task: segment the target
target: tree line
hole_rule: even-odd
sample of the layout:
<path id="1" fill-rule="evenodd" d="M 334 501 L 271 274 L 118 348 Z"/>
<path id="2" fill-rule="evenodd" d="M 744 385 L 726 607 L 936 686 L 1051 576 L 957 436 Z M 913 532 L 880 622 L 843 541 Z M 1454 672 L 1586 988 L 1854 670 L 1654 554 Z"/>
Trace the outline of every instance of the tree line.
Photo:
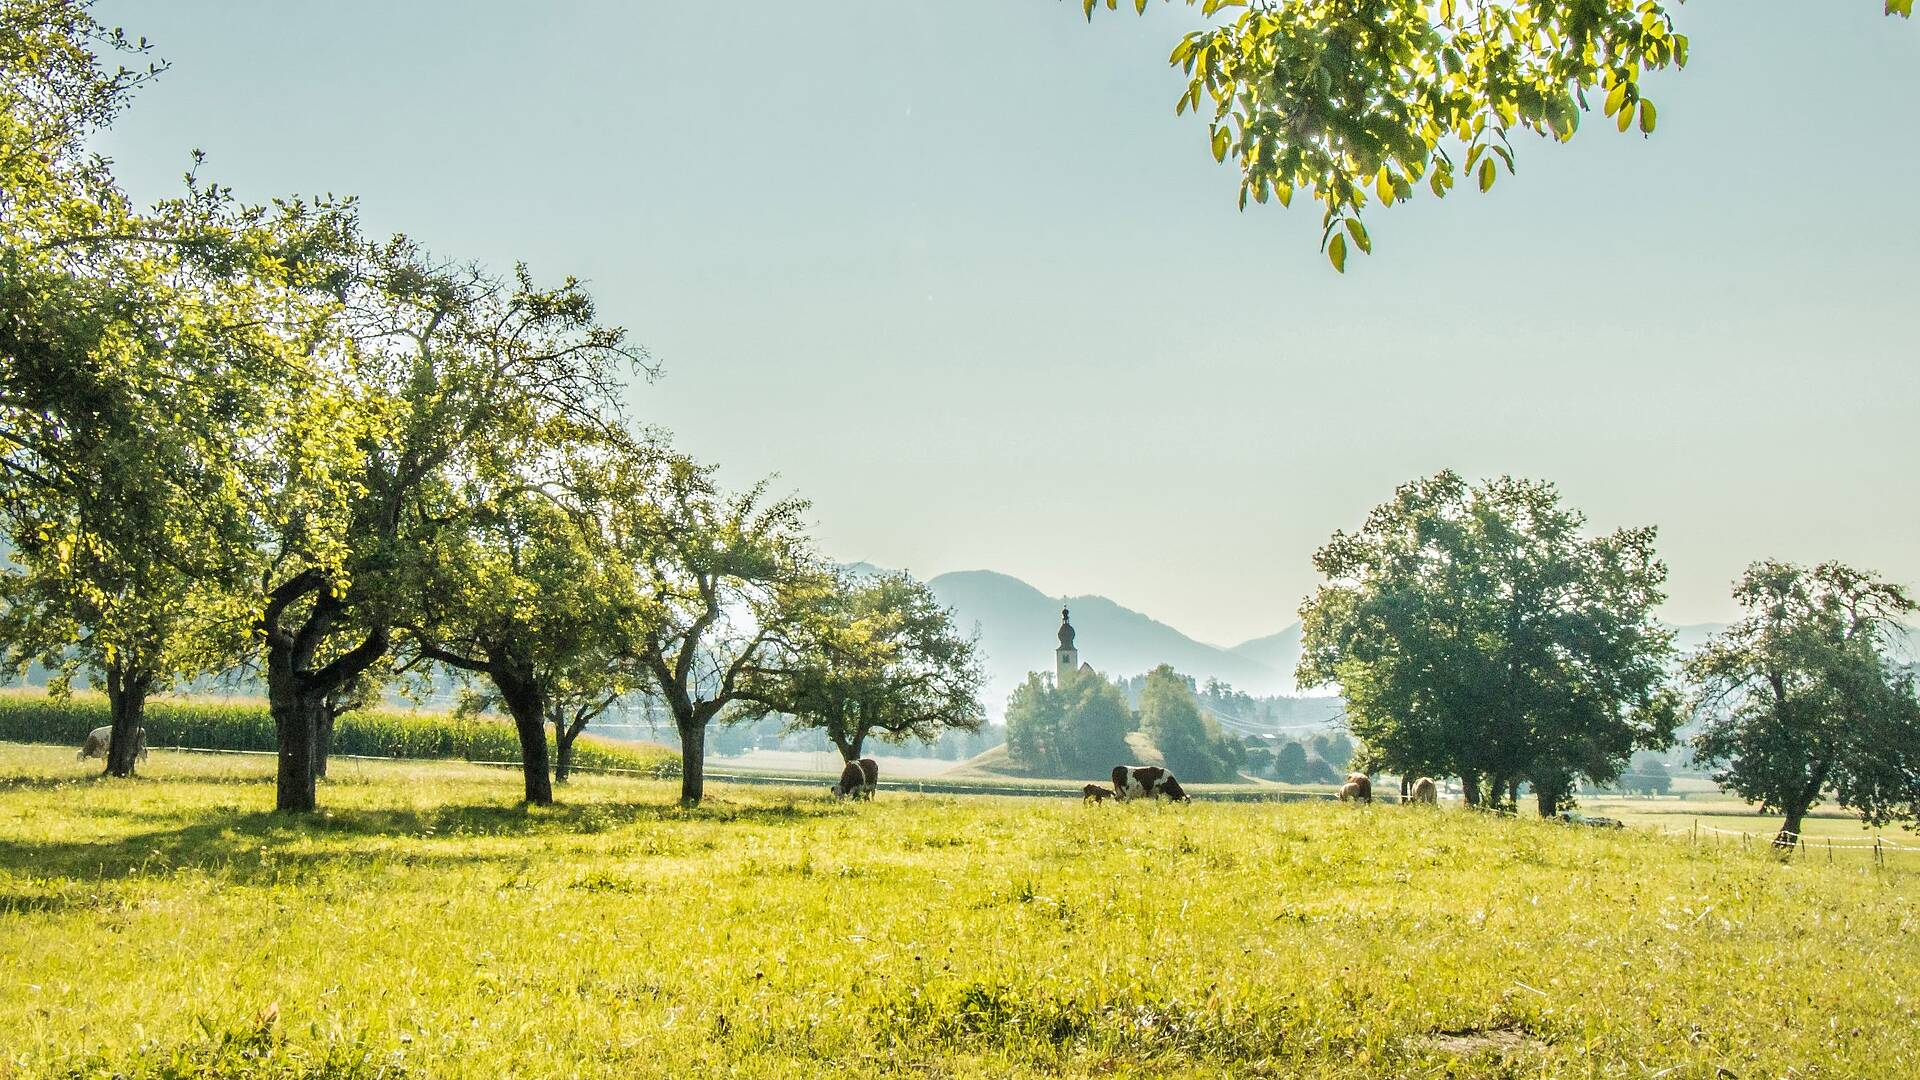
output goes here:
<path id="1" fill-rule="evenodd" d="M 758 485 L 739 493 L 625 415 L 620 399 L 629 381 L 658 374 L 649 353 L 602 319 L 584 285 L 442 258 L 406 236 L 368 236 L 351 198 L 286 198 L 249 204 L 193 169 L 176 197 L 136 208 L 90 143 L 162 69 L 144 42 L 97 23 L 87 0 L 6 0 L 0 11 L 0 526 L 13 549 L 0 582 L 0 658 L 16 670 L 35 660 L 105 689 L 115 731 L 107 771 L 128 776 L 144 702 L 182 680 L 247 664 L 264 680 L 278 740 L 277 808 L 312 810 L 336 719 L 387 684 L 439 665 L 461 674 L 512 719 L 522 749 L 525 799 L 548 803 L 582 729 L 623 695 L 647 693 L 672 717 L 683 751 L 682 801 L 701 800 L 704 735 L 722 719 L 780 715 L 791 725 L 818 728 L 851 757 L 871 735 L 901 740 L 980 726 L 978 651 L 923 584 L 905 575 L 855 576 L 822 559 L 805 534 L 806 503 Z"/>
<path id="2" fill-rule="evenodd" d="M 1359 741 L 1358 767 L 1410 776 L 1458 777 L 1469 805 L 1509 809 L 1523 782 L 1532 788 L 1542 816 L 1570 807 L 1577 784 L 1614 785 L 1637 752 L 1667 749 L 1685 719 L 1699 723 L 1690 751 L 1721 785 L 1784 816 L 1781 841 L 1791 842 L 1812 806 L 1831 799 L 1874 824 L 1915 820 L 1920 810 L 1920 701 L 1914 665 L 1902 660 L 1907 620 L 1917 607 L 1905 588 L 1835 562 L 1808 567 L 1773 561 L 1754 562 L 1733 588 L 1745 616 L 1683 661 L 1674 653 L 1672 633 L 1655 619 L 1668 571 L 1655 552 L 1651 527 L 1587 536 L 1584 515 L 1563 505 L 1553 485 L 1503 477 L 1476 484 L 1447 471 L 1404 485 L 1354 532 L 1337 532 L 1313 559 L 1325 583 L 1303 605 L 1302 685 L 1337 685 L 1346 699 L 1346 725 Z"/>

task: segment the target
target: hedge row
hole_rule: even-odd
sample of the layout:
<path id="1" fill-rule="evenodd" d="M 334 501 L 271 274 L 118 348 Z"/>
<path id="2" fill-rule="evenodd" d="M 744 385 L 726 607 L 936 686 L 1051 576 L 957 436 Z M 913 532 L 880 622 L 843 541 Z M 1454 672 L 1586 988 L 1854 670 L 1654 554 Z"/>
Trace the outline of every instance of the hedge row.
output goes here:
<path id="1" fill-rule="evenodd" d="M 465 718 L 446 713 L 372 710 L 345 714 L 336 724 L 332 748 L 336 754 L 378 757 L 518 761 L 520 745 L 511 725 L 490 718 Z M 274 725 L 266 704 L 259 702 L 210 702 L 157 699 L 147 705 L 145 722 L 150 746 L 210 749 L 274 751 L 277 747 Z M 79 747 L 89 731 L 111 723 L 104 695 L 77 693 L 61 701 L 36 693 L 0 692 L 0 741 L 64 744 Z M 584 767 L 642 769 L 659 776 L 678 775 L 678 757 L 664 748 L 631 747 L 583 738 L 575 743 L 574 764 Z"/>

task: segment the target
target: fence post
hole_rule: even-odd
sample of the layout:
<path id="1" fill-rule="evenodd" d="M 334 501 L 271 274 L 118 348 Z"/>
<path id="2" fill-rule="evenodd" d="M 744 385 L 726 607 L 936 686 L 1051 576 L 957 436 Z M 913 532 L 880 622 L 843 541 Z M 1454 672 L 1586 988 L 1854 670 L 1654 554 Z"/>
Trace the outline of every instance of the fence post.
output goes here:
<path id="1" fill-rule="evenodd" d="M 1876 836 L 1874 840 L 1874 846 L 1875 862 L 1877 867 L 1884 867 L 1884 858 L 1881 841 L 1881 837 Z"/>
<path id="2" fill-rule="evenodd" d="M 1833 851 L 1834 847 L 1833 842 L 1831 837 L 1828 837 L 1827 846 L 1829 858 L 1829 864 L 1832 865 L 1834 861 Z"/>

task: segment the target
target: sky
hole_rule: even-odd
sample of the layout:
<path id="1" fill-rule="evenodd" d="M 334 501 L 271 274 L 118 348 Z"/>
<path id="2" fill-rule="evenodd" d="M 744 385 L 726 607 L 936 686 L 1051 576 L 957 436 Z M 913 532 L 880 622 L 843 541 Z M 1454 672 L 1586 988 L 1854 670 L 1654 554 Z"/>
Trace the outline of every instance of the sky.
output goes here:
<path id="1" fill-rule="evenodd" d="M 1693 0 L 1676 11 L 1692 62 L 1650 80 L 1658 133 L 1620 135 L 1596 112 L 1569 145 L 1519 137 L 1518 176 L 1369 214 L 1375 253 L 1334 274 L 1321 254 L 1315 206 L 1236 208 L 1237 173 L 1210 158 L 1205 123 L 1173 113 L 1183 82 L 1165 55 L 1198 16 L 1179 5 L 1085 19 L 1071 0 L 864 0 L 762 5 L 341 0 L 325 5 L 107 1 L 100 18 L 151 38 L 172 67 L 101 140 L 129 191 L 144 201 L 174 192 L 194 147 L 210 155 L 202 173 L 249 197 L 356 193 L 371 232 L 407 231 L 444 257 L 587 280 L 605 321 L 624 326 L 665 368 L 630 389 L 629 410 L 740 486 L 764 477 L 811 500 L 815 535 L 826 555 L 933 574 L 982 567 L 1015 575 L 1054 595 L 1100 593 L 1218 645 L 1279 631 L 1316 584 L 1311 553 L 1406 481 L 1444 469 L 1552 480 L 1596 530 L 1653 523 L 1671 573 L 1665 617 L 1680 624 L 1733 618 L 1730 583 L 1753 559 L 1841 560 L 1920 587 L 1920 253 L 1919 24 L 1881 17 L 1879 0 Z"/>

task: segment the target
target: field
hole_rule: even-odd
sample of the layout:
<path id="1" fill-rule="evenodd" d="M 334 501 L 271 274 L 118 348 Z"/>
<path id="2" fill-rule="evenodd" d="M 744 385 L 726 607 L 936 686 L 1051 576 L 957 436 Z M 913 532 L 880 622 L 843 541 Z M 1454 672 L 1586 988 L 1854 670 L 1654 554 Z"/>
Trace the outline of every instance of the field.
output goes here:
<path id="1" fill-rule="evenodd" d="M 673 783 L 612 777 L 576 778 L 553 809 L 519 808 L 514 774 L 463 763 L 345 763 L 321 791 L 325 814 L 302 820 L 271 815 L 270 760 L 157 753 L 138 781 L 99 781 L 62 747 L 0 747 L 0 1076 L 532 1077 L 537 1076 L 1902 1076 L 1920 1073 L 1920 876 L 1907 868 L 1778 861 L 1759 851 L 1443 809 L 1313 803 L 1084 806 L 1070 800 L 883 795 L 872 804 L 836 804 L 814 789 L 718 786 L 699 811 L 675 809 Z"/>

